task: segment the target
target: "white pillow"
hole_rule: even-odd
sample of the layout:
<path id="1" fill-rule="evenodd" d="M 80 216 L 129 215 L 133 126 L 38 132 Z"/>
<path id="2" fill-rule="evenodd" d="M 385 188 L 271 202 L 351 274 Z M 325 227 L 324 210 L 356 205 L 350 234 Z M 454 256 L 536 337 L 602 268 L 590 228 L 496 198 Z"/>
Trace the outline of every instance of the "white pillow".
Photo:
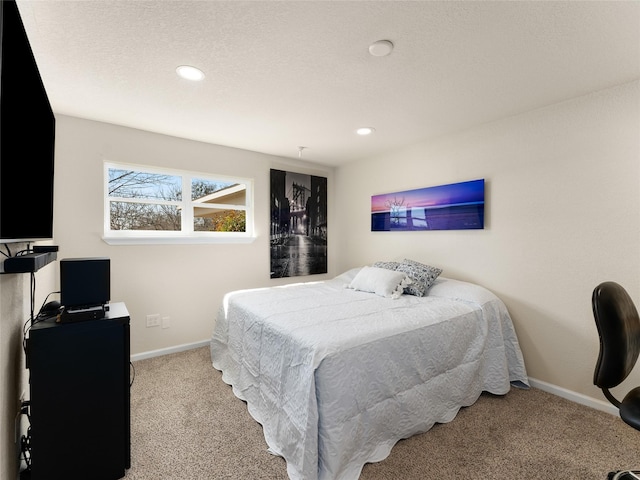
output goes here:
<path id="1" fill-rule="evenodd" d="M 405 287 L 412 283 L 406 274 L 382 268 L 364 266 L 358 273 L 347 287 L 355 290 L 373 293 L 383 297 L 397 299 L 402 295 Z"/>

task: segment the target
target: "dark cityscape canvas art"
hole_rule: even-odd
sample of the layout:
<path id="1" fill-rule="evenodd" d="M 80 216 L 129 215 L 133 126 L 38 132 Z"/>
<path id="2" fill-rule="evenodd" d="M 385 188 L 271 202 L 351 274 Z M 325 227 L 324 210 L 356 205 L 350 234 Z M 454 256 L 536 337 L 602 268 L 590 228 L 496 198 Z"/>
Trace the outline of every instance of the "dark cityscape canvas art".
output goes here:
<path id="1" fill-rule="evenodd" d="M 271 169 L 270 175 L 271 185 L 270 208 L 270 278 L 276 278 L 310 275 L 327 273 L 327 178 L 323 177 Z"/>

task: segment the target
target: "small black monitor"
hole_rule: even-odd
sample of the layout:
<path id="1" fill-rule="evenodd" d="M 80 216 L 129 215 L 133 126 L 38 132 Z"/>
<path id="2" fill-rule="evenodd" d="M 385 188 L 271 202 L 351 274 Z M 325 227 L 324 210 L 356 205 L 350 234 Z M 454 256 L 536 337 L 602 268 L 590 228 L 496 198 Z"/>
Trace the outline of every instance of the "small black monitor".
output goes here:
<path id="1" fill-rule="evenodd" d="M 110 258 L 93 257 L 91 258 L 69 258 L 60 260 L 60 302 L 66 309 L 79 308 L 85 308 L 106 305 L 110 299 Z"/>

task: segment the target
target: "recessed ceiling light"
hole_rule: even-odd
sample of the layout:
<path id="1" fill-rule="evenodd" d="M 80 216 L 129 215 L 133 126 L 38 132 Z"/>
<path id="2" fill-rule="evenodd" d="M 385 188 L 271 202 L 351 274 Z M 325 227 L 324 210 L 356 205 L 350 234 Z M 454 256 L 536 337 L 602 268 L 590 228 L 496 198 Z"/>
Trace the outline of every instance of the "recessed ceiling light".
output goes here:
<path id="1" fill-rule="evenodd" d="M 356 130 L 356 133 L 359 135 L 364 136 L 372 134 L 375 130 L 374 128 L 370 127 L 361 127 Z"/>
<path id="2" fill-rule="evenodd" d="M 199 81 L 203 80 L 205 76 L 203 72 L 199 69 L 195 67 L 187 65 L 181 65 L 176 68 L 177 74 L 183 78 L 193 81 Z"/>
<path id="3" fill-rule="evenodd" d="M 369 46 L 369 51 L 371 55 L 380 57 L 389 55 L 392 51 L 394 46 L 392 42 L 388 40 L 380 40 L 375 42 Z"/>

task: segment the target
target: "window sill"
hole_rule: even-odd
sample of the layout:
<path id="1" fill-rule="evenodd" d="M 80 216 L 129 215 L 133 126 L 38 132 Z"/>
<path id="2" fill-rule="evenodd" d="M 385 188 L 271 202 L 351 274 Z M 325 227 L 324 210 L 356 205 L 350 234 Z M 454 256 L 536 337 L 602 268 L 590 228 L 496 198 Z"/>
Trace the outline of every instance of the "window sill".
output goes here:
<path id="1" fill-rule="evenodd" d="M 127 237 L 122 236 L 102 236 L 104 242 L 110 245 L 156 245 L 179 244 L 246 244 L 253 243 L 257 237 L 253 236 L 249 236 L 241 237 L 237 236 L 233 237 L 206 237 L 166 236 Z"/>

